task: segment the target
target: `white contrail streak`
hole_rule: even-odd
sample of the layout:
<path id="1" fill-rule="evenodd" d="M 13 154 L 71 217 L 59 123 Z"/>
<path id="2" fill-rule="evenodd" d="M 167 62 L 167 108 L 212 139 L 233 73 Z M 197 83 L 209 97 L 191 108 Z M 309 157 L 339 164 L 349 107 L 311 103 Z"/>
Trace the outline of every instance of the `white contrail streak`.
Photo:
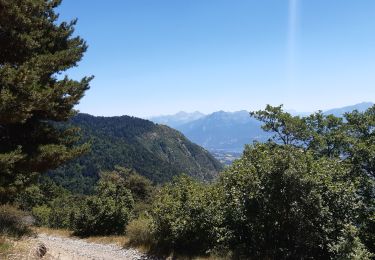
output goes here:
<path id="1" fill-rule="evenodd" d="M 298 5 L 299 0 L 288 0 L 289 2 L 289 16 L 288 29 L 287 58 L 288 83 L 290 87 L 294 87 L 295 83 L 296 61 L 296 47 L 298 23 Z"/>

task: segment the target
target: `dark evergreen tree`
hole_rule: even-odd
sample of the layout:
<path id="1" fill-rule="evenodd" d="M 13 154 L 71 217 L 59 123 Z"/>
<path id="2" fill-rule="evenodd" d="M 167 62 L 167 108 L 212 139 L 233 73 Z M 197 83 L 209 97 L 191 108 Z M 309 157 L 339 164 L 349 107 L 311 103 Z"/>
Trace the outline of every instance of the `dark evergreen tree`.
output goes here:
<path id="1" fill-rule="evenodd" d="M 58 15 L 54 10 L 61 2 L 60 0 L 0 0 L 0 202 L 5 202 L 11 200 L 14 194 L 28 184 L 40 173 L 60 165 L 64 162 L 79 155 L 86 149 L 85 145 L 75 146 L 77 139 L 77 129 L 59 129 L 54 126 L 54 122 L 66 121 L 75 113 L 74 108 L 89 87 L 91 76 L 78 81 L 59 76 L 62 72 L 77 65 L 87 48 L 85 41 L 79 37 L 72 36 L 76 21 L 57 23 Z"/>

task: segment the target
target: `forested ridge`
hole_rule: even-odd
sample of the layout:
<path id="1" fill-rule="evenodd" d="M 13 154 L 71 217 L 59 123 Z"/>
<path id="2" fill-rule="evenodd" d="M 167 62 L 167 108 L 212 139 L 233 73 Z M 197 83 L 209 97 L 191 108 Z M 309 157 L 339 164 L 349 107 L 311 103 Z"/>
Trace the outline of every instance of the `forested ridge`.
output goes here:
<path id="1" fill-rule="evenodd" d="M 90 143 L 90 151 L 86 154 L 49 173 L 50 177 L 57 183 L 70 190 L 81 193 L 90 193 L 99 177 L 99 172 L 103 170 L 113 170 L 116 165 L 134 169 L 140 174 L 146 177 L 155 183 L 163 183 L 169 181 L 174 177 L 183 173 L 203 181 L 210 181 L 214 179 L 222 168 L 221 164 L 205 150 L 186 139 L 181 133 L 166 126 L 155 124 L 149 121 L 129 116 L 111 117 L 96 117 L 85 114 L 79 114 L 70 120 L 68 124 L 59 126 L 63 127 L 67 125 L 81 128 L 82 141 Z"/>

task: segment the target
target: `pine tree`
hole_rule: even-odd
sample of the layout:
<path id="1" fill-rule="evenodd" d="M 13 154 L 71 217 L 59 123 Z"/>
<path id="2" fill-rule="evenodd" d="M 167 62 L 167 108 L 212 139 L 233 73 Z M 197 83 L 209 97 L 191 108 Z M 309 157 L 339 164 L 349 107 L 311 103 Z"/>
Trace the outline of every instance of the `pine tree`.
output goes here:
<path id="1" fill-rule="evenodd" d="M 37 175 L 62 164 L 62 163 L 79 155 L 86 149 L 86 145 L 75 145 L 78 139 L 77 129 L 63 129 L 56 127 L 56 122 L 66 121 L 77 112 L 73 109 L 89 87 L 89 83 L 92 77 L 86 77 L 78 81 L 61 76 L 62 72 L 77 65 L 87 48 L 85 41 L 79 37 L 73 36 L 74 28 L 76 21 L 57 23 L 58 15 L 55 11 L 56 7 L 60 5 L 61 0 L 0 0 L 0 202 L 6 202 L 12 199 L 13 195 L 33 181 Z"/>

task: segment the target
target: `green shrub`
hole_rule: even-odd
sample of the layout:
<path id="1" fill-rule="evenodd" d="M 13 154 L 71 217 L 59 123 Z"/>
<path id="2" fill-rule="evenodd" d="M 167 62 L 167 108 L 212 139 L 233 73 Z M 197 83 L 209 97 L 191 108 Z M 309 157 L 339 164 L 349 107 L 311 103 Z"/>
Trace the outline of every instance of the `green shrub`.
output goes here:
<path id="1" fill-rule="evenodd" d="M 215 197 L 215 193 L 210 186 L 206 186 L 197 182 L 186 176 L 182 176 L 171 183 L 162 188 L 160 193 L 156 199 L 151 213 L 153 221 L 155 235 L 159 248 L 166 251 L 184 254 L 206 254 L 209 250 L 213 248 L 217 238 L 215 228 L 217 226 L 216 211 L 217 198 Z"/>
<path id="2" fill-rule="evenodd" d="M 151 208 L 152 208 L 152 204 L 150 202 L 136 201 L 134 204 L 133 212 L 132 214 L 132 218 L 137 218 L 146 213 L 150 212 Z"/>
<path id="3" fill-rule="evenodd" d="M 8 205 L 0 205 L 0 234 L 5 235 L 13 236 L 14 237 L 19 238 L 23 236 L 33 234 L 29 227 L 30 223 L 27 223 L 30 216 L 26 213 L 15 208 L 15 207 Z"/>
<path id="4" fill-rule="evenodd" d="M 137 218 L 144 213 L 149 211 L 151 206 L 152 198 L 156 191 L 156 189 L 150 180 L 138 174 L 135 170 L 121 167 L 120 166 L 116 166 L 114 171 L 105 173 L 107 174 L 117 176 L 119 177 L 117 181 L 121 183 L 124 187 L 130 190 L 133 198 L 134 199 L 133 218 Z"/>
<path id="5" fill-rule="evenodd" d="M 236 259 L 368 259 L 371 255 L 360 238 L 356 225 L 362 204 L 356 193 L 359 181 L 351 175 L 350 167 L 338 159 L 318 158 L 308 152 L 288 145 L 282 146 L 274 144 L 258 144 L 247 147 L 242 158 L 238 160 L 220 176 L 219 181 L 213 185 L 203 185 L 183 176 L 162 188 L 153 205 L 151 213 L 151 225 L 158 247 L 177 254 L 200 255 L 213 252 L 220 255 L 227 255 Z"/>
<path id="6" fill-rule="evenodd" d="M 35 219 L 36 222 L 34 223 L 38 226 L 45 226 L 49 227 L 50 225 L 51 208 L 49 206 L 45 205 L 40 205 L 42 206 L 37 206 L 32 209 L 32 214 Z"/>
<path id="7" fill-rule="evenodd" d="M 268 258 L 273 259 L 283 259 L 291 257 L 301 259 L 312 258 L 319 259 L 336 258 L 336 252 L 330 250 L 330 245 L 337 244 L 345 236 L 344 231 L 347 226 L 355 223 L 360 203 L 356 194 L 356 181 L 349 177 L 350 170 L 338 160 L 324 158 L 316 159 L 307 152 L 288 146 L 263 145 L 259 144 L 245 149 L 243 158 L 239 160 L 221 176 L 218 186 L 222 190 L 221 209 L 223 217 L 223 229 L 219 236 L 227 247 L 238 255 L 256 259 Z M 352 245 L 348 242 L 346 246 Z"/>
<path id="8" fill-rule="evenodd" d="M 46 199 L 42 191 L 39 186 L 35 185 L 32 185 L 28 187 L 17 196 L 16 201 L 16 202 L 22 210 L 29 211 L 31 211 L 33 207 L 39 206 L 44 204 L 46 201 Z"/>
<path id="9" fill-rule="evenodd" d="M 372 212 L 367 215 L 365 220 L 362 226 L 360 226 L 359 233 L 362 240 L 369 250 L 374 254 L 375 254 L 375 205 L 370 209 Z M 375 204 L 375 200 L 374 198 L 372 203 L 374 203 Z M 372 186 L 375 187 L 375 184 Z"/>
<path id="10" fill-rule="evenodd" d="M 81 198 L 77 197 L 77 198 L 66 194 L 62 194 L 61 196 L 54 199 L 48 203 L 36 206 L 32 208 L 32 214 L 36 221 L 36 226 L 44 226 L 52 228 L 72 228 L 74 216 L 76 211 L 78 211 L 79 206 Z"/>
<path id="11" fill-rule="evenodd" d="M 152 186 L 152 182 L 148 179 L 136 173 L 134 173 L 125 178 L 126 187 L 131 190 L 133 196 L 135 201 L 137 201 L 148 202 L 154 190 L 154 187 Z"/>
<path id="12" fill-rule="evenodd" d="M 370 260 L 374 255 L 369 252 L 364 245 L 360 240 L 358 236 L 358 232 L 356 227 L 350 225 L 346 225 L 344 229 L 340 238 L 332 245 L 330 245 L 330 251 L 335 255 L 335 259 L 344 260 Z"/>
<path id="13" fill-rule="evenodd" d="M 127 197 L 123 198 L 123 201 L 117 201 L 111 198 L 102 198 L 94 196 L 86 199 L 84 204 L 76 214 L 74 217 L 74 221 L 73 228 L 76 235 L 84 236 L 97 235 L 104 235 L 123 234 L 130 217 L 131 211 L 125 204 L 131 204 L 132 201 L 130 191 Z"/>
<path id="14" fill-rule="evenodd" d="M 128 225 L 126 229 L 126 233 L 129 239 L 129 242 L 133 245 L 138 246 L 142 245 L 151 247 L 155 244 L 155 240 L 153 232 L 152 219 L 148 216 L 140 216 L 139 218 L 135 219 L 132 220 Z"/>
<path id="15" fill-rule="evenodd" d="M 82 198 L 78 197 L 68 196 L 62 196 L 55 199 L 50 203 L 51 213 L 49 219 L 49 227 L 54 228 L 63 228 L 65 229 L 73 227 L 73 222 L 75 214 L 77 214 Z"/>
<path id="16" fill-rule="evenodd" d="M 98 235 L 103 235 L 122 234 L 125 232 L 125 228 L 129 221 L 133 209 L 134 203 L 131 193 L 123 184 L 123 179 L 118 174 L 112 173 L 108 173 L 103 175 L 96 189 L 98 193 L 94 196 L 87 198 L 80 209 L 76 213 L 74 217 L 73 229 L 76 234 L 81 236 Z"/>

